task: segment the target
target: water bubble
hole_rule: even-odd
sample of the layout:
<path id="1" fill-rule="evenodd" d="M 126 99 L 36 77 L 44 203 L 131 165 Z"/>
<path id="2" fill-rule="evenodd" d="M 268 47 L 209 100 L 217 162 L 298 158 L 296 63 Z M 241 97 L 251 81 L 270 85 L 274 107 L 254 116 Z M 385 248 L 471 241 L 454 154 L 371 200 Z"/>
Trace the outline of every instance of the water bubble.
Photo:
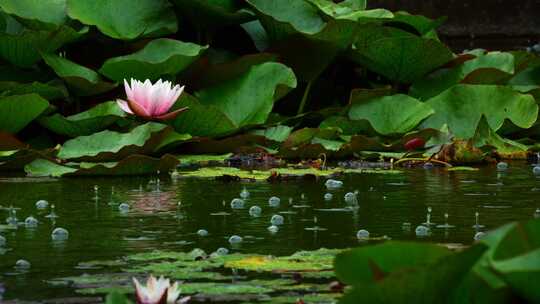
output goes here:
<path id="1" fill-rule="evenodd" d="M 482 232 L 477 232 L 474 236 L 474 240 L 477 241 L 478 241 L 484 237 L 486 233 Z"/>
<path id="2" fill-rule="evenodd" d="M 118 206 L 118 210 L 123 213 L 128 212 L 130 208 L 130 205 L 127 203 L 122 203 Z"/>
<path id="3" fill-rule="evenodd" d="M 60 241 L 67 240 L 69 237 L 69 233 L 66 229 L 59 227 L 57 228 L 55 228 L 52 233 L 51 236 L 54 241 Z"/>
<path id="4" fill-rule="evenodd" d="M 333 199 L 333 195 L 330 193 L 326 193 L 324 196 L 324 200 L 327 201 L 331 201 Z"/>
<path id="5" fill-rule="evenodd" d="M 279 227 L 275 225 L 272 225 L 267 228 L 267 230 L 271 233 L 277 233 L 279 231 Z"/>
<path id="6" fill-rule="evenodd" d="M 199 229 L 197 232 L 198 235 L 202 237 L 204 237 L 208 235 L 208 231 L 204 229 Z"/>
<path id="7" fill-rule="evenodd" d="M 325 186 L 329 189 L 334 189 L 341 188 L 343 186 L 343 182 L 341 181 L 336 180 L 332 179 L 328 179 L 325 183 Z"/>
<path id="8" fill-rule="evenodd" d="M 7 242 L 6 238 L 0 235 L 0 247 L 1 247 L 5 246 Z"/>
<path id="9" fill-rule="evenodd" d="M 540 166 L 537 165 L 533 167 L 533 171 L 532 169 L 534 175 L 540 175 Z"/>
<path id="10" fill-rule="evenodd" d="M 420 225 L 416 227 L 415 232 L 416 236 L 419 237 L 425 237 L 429 235 L 430 233 L 430 229 L 428 227 L 421 225 Z"/>
<path id="11" fill-rule="evenodd" d="M 505 162 L 501 162 L 497 163 L 497 170 L 500 171 L 504 171 L 508 169 L 508 164 Z"/>
<path id="12" fill-rule="evenodd" d="M 370 234 L 369 231 L 365 230 L 366 229 L 362 229 L 357 232 L 356 237 L 360 240 L 364 240 L 369 239 Z"/>
<path id="13" fill-rule="evenodd" d="M 282 225 L 284 222 L 284 217 L 280 215 L 273 215 L 270 221 L 272 225 Z"/>
<path id="14" fill-rule="evenodd" d="M 534 214 L 534 218 L 540 218 L 540 208 L 536 209 L 536 210 Z"/>
<path id="15" fill-rule="evenodd" d="M 244 187 L 242 191 L 240 192 L 240 196 L 242 199 L 246 199 L 249 198 L 250 194 L 245 187 Z"/>
<path id="16" fill-rule="evenodd" d="M 217 249 L 216 252 L 219 256 L 223 256 L 228 254 L 229 252 L 229 250 L 227 248 L 221 247 Z"/>
<path id="17" fill-rule="evenodd" d="M 37 227 L 38 223 L 38 220 L 32 216 L 30 216 L 25 219 L 25 226 L 28 228 L 32 228 Z"/>
<path id="18" fill-rule="evenodd" d="M 27 269 L 31 268 L 31 264 L 27 260 L 21 259 L 16 261 L 15 266 L 16 269 Z"/>
<path id="19" fill-rule="evenodd" d="M 232 209 L 240 209 L 244 208 L 244 204 L 245 204 L 244 200 L 243 200 L 239 198 L 235 198 L 231 201 L 230 205 Z"/>
<path id="20" fill-rule="evenodd" d="M 262 208 L 258 206 L 255 205 L 255 206 L 250 207 L 249 212 L 250 216 L 254 217 L 258 217 L 260 216 L 262 212 Z"/>
<path id="21" fill-rule="evenodd" d="M 237 235 L 233 235 L 228 239 L 230 240 L 228 240 L 230 244 L 238 244 L 242 242 L 243 240 L 243 238 Z"/>
<path id="22" fill-rule="evenodd" d="M 345 194 L 344 197 L 345 202 L 349 204 L 353 204 L 357 203 L 357 201 L 356 194 L 352 192 L 349 192 Z"/>
<path id="23" fill-rule="evenodd" d="M 46 209 L 48 207 L 49 203 L 45 200 L 38 200 L 35 205 L 37 209 Z"/>
<path id="24" fill-rule="evenodd" d="M 278 207 L 280 204 L 280 199 L 277 197 L 274 196 L 269 198 L 268 202 L 271 207 Z"/>

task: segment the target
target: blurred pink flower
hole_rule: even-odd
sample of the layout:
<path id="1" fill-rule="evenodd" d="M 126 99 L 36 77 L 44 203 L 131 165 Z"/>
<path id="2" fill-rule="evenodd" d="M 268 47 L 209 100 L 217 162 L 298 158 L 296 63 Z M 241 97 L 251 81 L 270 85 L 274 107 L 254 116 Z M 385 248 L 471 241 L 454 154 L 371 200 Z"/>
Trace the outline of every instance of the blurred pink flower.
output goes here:
<path id="1" fill-rule="evenodd" d="M 170 280 L 163 277 L 156 279 L 154 276 L 150 275 L 145 286 L 141 285 L 137 279 L 133 277 L 133 281 L 136 289 L 136 298 L 138 304 L 163 304 L 186 303 L 191 297 L 186 297 L 178 299 L 181 291 L 178 282 L 176 282 L 172 285 L 170 284 Z"/>
<path id="2" fill-rule="evenodd" d="M 131 79 L 130 84 L 124 78 L 124 85 L 127 97 L 127 101 L 121 99 L 117 99 L 118 106 L 125 112 L 149 119 L 154 119 L 165 120 L 174 119 L 180 113 L 188 109 L 187 107 L 181 108 L 175 111 L 168 113 L 168 112 L 183 92 L 185 86 L 176 85 L 173 87 L 171 82 L 167 81 L 164 82 L 160 79 L 153 85 L 149 79 L 143 82 L 137 80 Z"/>

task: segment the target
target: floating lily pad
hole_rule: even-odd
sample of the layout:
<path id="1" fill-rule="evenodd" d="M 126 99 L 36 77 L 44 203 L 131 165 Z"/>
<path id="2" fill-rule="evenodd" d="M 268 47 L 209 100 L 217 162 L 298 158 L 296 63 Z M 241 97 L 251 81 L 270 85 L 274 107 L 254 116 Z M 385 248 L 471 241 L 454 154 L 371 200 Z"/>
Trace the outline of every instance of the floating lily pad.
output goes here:
<path id="1" fill-rule="evenodd" d="M 62 25 L 53 30 L 28 30 L 21 27 L 16 31 L 5 33 L 0 33 L 0 57 L 13 64 L 20 67 L 26 68 L 30 67 L 42 59 L 41 52 L 54 52 L 64 45 L 75 41 L 79 39 L 89 31 L 87 27 L 77 31 L 68 26 Z"/>
<path id="2" fill-rule="evenodd" d="M 25 95 L 17 95 L 0 98 L 0 131 L 16 134 L 25 127 L 47 109 L 49 102 L 36 94 L 27 94 Z"/>
<path id="3" fill-rule="evenodd" d="M 75 63 L 67 59 L 51 54 L 42 54 L 43 58 L 47 64 L 52 68 L 57 75 L 64 79 L 76 94 L 83 96 L 95 95 L 106 92 L 113 89 L 117 85 L 103 81 L 99 75 L 95 71 Z"/>
<path id="4" fill-rule="evenodd" d="M 159 171 L 166 172 L 173 170 L 178 164 L 178 159 L 172 155 L 166 154 L 160 158 L 154 158 L 142 155 L 131 155 L 122 160 L 117 162 L 95 163 L 81 162 L 83 163 L 68 163 L 63 165 L 44 159 L 37 159 L 25 166 L 25 171 L 28 175 L 35 176 L 50 176 L 54 177 L 69 176 L 112 176 L 143 175 L 154 174 Z"/>
<path id="5" fill-rule="evenodd" d="M 87 111 L 74 115 L 66 117 L 59 114 L 55 114 L 51 116 L 39 118 L 39 123 L 49 129 L 58 134 L 73 137 L 89 135 L 103 130 L 121 118 L 125 117 L 125 113 L 118 106 L 115 101 L 101 103 Z"/>
<path id="6" fill-rule="evenodd" d="M 435 112 L 429 104 L 421 102 L 414 98 L 407 95 L 398 94 L 400 95 L 387 96 L 370 100 L 366 102 L 354 103 L 350 109 L 349 114 L 349 118 L 353 120 L 367 120 L 377 132 L 383 135 L 402 134 L 410 131 L 417 126 L 420 122 Z"/>
<path id="7" fill-rule="evenodd" d="M 440 129 L 446 124 L 449 130 L 458 138 L 465 139 L 469 139 L 473 137 L 480 122 L 481 116 L 485 116 L 489 125 L 492 130 L 496 131 L 502 126 L 505 119 L 507 119 L 520 128 L 528 128 L 532 126 L 537 119 L 538 111 L 538 107 L 533 97 L 529 95 L 520 94 L 508 87 L 488 85 L 456 85 L 450 89 L 427 101 L 427 102 L 436 112 L 426 119 L 422 125 L 429 128 Z"/>
<path id="8" fill-rule="evenodd" d="M 132 78 L 141 80 L 148 79 L 154 81 L 164 75 L 170 76 L 174 76 L 183 70 L 197 59 L 208 47 L 176 40 L 163 38 L 150 41 L 144 48 L 137 52 L 129 55 L 111 58 L 107 60 L 99 70 L 105 76 L 117 82 Z"/>
<path id="9" fill-rule="evenodd" d="M 153 37 L 173 33 L 177 31 L 177 23 L 176 16 L 170 4 L 164 0 L 138 0 L 134 2 L 130 0 L 97 0 L 93 1 L 79 0 L 67 0 L 67 12 L 68 16 L 79 21 L 84 24 L 91 25 L 95 25 L 104 34 L 116 39 L 130 40 L 142 37 Z M 119 15 L 117 12 L 123 12 Z"/>
<path id="10" fill-rule="evenodd" d="M 108 130 L 100 132 L 87 136 L 82 136 L 66 141 L 58 153 L 58 157 L 64 159 L 118 160 L 124 157 L 138 152 L 143 153 L 152 149 L 155 142 L 159 142 L 160 137 L 166 129 L 167 125 L 150 122 L 134 128 L 131 132 L 125 133 L 120 133 Z"/>

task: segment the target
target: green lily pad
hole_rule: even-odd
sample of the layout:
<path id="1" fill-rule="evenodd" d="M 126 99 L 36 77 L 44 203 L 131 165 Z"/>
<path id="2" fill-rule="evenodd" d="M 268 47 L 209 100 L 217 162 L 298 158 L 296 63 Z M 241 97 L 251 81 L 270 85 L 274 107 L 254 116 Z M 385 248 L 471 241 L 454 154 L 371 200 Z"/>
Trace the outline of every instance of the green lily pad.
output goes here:
<path id="1" fill-rule="evenodd" d="M 64 85 L 59 81 L 52 81 L 48 83 L 35 82 L 29 83 L 20 83 L 8 81 L 0 82 L 0 86 L 1 96 L 22 95 L 35 93 L 48 100 L 65 99 L 68 95 L 67 91 Z"/>
<path id="2" fill-rule="evenodd" d="M 441 246 L 429 244 L 419 244 L 403 242 L 387 242 L 382 244 L 360 248 L 343 252 L 336 257 L 335 264 L 335 270 L 338 277 L 341 281 L 347 284 L 356 285 L 368 282 L 374 282 L 381 279 L 381 276 L 401 268 L 411 267 L 415 267 L 432 263 L 443 257 L 451 254 L 451 251 Z"/>
<path id="3" fill-rule="evenodd" d="M 36 118 L 48 108 L 49 104 L 45 99 L 36 94 L 28 94 L 24 95 L 17 95 L 0 98 L 0 131 L 16 134 Z"/>
<path id="4" fill-rule="evenodd" d="M 93 1 L 79 0 L 67 0 L 67 10 L 68 16 L 79 21 L 84 24 L 91 25 L 95 25 L 104 34 L 116 39 L 129 40 L 144 37 L 154 37 L 177 32 L 177 23 L 176 16 L 170 4 L 164 0 L 97 0 Z"/>
<path id="5" fill-rule="evenodd" d="M 447 299 L 452 296 L 457 287 L 473 266 L 486 250 L 486 246 L 482 245 L 477 245 L 461 252 L 449 255 L 445 255 L 426 264 L 412 268 L 401 267 L 388 273 L 381 271 L 376 263 L 372 263 L 370 268 L 375 270 L 377 274 L 377 282 L 359 282 L 355 283 L 354 287 L 346 293 L 339 303 L 412 303 L 431 303 L 438 302 L 442 299 Z M 395 256 L 403 255 L 406 251 L 399 251 Z M 371 255 L 366 258 L 377 258 Z M 364 275 L 359 273 L 360 276 Z"/>
<path id="6" fill-rule="evenodd" d="M 514 65 L 515 62 L 513 54 L 502 52 L 489 52 L 479 51 L 472 54 L 467 53 L 461 56 L 472 56 L 473 58 L 465 61 L 456 67 L 442 69 L 430 74 L 414 83 L 410 90 L 411 95 L 422 100 L 426 100 L 435 96 L 458 83 L 483 84 L 502 84 L 512 76 L 515 70 Z"/>
<path id="7" fill-rule="evenodd" d="M 100 132 L 87 136 L 82 136 L 66 141 L 58 153 L 58 157 L 64 159 L 79 159 L 83 158 L 90 159 L 121 159 L 126 156 L 139 152 L 143 152 L 154 148 L 153 145 L 164 132 L 162 131 L 167 131 L 167 126 L 162 124 L 150 122 L 139 126 L 127 133 L 120 133 L 108 130 Z M 151 141 L 152 137 L 154 141 Z"/>
<path id="8" fill-rule="evenodd" d="M 330 270 L 333 268 L 333 258 L 343 250 L 333 249 L 325 249 L 324 248 L 314 251 L 301 251 L 286 257 L 278 257 L 257 255 L 249 256 L 242 259 L 229 261 L 225 263 L 225 267 L 229 268 L 255 271 L 278 272 L 314 272 Z"/>
<path id="9" fill-rule="evenodd" d="M 117 85 L 103 81 L 99 75 L 94 71 L 62 57 L 51 54 L 42 54 L 43 58 L 47 64 L 51 67 L 58 76 L 64 79 L 70 88 L 78 95 L 85 96 L 95 95 L 106 92 L 113 89 Z"/>
<path id="10" fill-rule="evenodd" d="M 414 98 L 407 95 L 398 94 L 400 95 L 387 96 L 370 100 L 366 102 L 358 103 L 353 104 L 349 111 L 349 118 L 353 120 L 367 120 L 378 133 L 384 135 L 402 134 L 410 131 L 416 127 L 420 122 L 434 113 L 434 111 L 429 104 L 421 102 Z"/>
<path id="11" fill-rule="evenodd" d="M 98 71 L 110 79 L 119 82 L 132 78 L 141 80 L 148 79 L 154 81 L 164 75 L 174 76 L 183 70 L 197 59 L 208 47 L 176 40 L 163 38 L 151 41 L 141 50 L 132 54 L 124 56 L 109 58 Z"/>
<path id="12" fill-rule="evenodd" d="M 166 154 L 160 158 L 154 158 L 142 155 L 131 155 L 117 162 L 95 163 L 84 162 L 80 163 L 70 163 L 63 165 L 44 159 L 38 159 L 25 166 L 25 172 L 31 176 L 49 176 L 53 177 L 72 176 L 130 176 L 154 174 L 158 171 L 163 172 L 167 172 L 175 168 L 178 164 L 177 158 L 168 154 Z"/>
<path id="13" fill-rule="evenodd" d="M 198 29 L 211 29 L 223 27 L 229 25 L 238 24 L 250 21 L 254 18 L 252 13 L 244 9 L 245 7 L 242 3 L 234 0 L 202 0 L 198 1 L 182 0 L 172 0 L 171 2 L 177 7 L 177 11 L 183 16 L 187 17 L 191 23 L 194 23 Z"/>
<path id="14" fill-rule="evenodd" d="M 103 130 L 114 123 L 120 118 L 125 117 L 125 113 L 119 108 L 116 102 L 111 101 L 109 102 L 101 103 L 87 111 L 67 117 L 57 114 L 46 117 L 42 117 L 39 119 L 39 123 L 55 133 L 71 137 L 90 135 Z"/>
<path id="15" fill-rule="evenodd" d="M 0 7 L 5 13 L 16 16 L 24 20 L 26 25 L 36 28 L 53 28 L 62 24 L 66 21 L 67 17 L 65 12 L 66 8 L 66 0 L 0 0 Z"/>
<path id="16" fill-rule="evenodd" d="M 257 135 L 263 136 L 270 140 L 277 142 L 282 142 L 286 140 L 289 136 L 293 129 L 293 128 L 288 126 L 278 125 L 279 126 L 271 127 L 266 129 L 258 130 L 254 130 L 250 133 Z"/>
<path id="17" fill-rule="evenodd" d="M 30 67 L 42 59 L 41 52 L 54 52 L 63 46 L 79 39 L 89 31 L 87 27 L 77 31 L 70 27 L 62 25 L 52 31 L 42 30 L 31 30 L 20 28 L 14 31 L 5 33 L 0 33 L 0 57 L 16 66 L 25 68 Z"/>
<path id="18" fill-rule="evenodd" d="M 366 26 L 360 31 L 353 45 L 350 57 L 353 61 L 363 65 L 369 69 L 384 76 L 393 81 L 404 83 L 411 83 L 451 60 L 453 56 L 452 52 L 443 44 L 433 39 L 423 38 L 396 28 L 381 26 Z"/>
<path id="19" fill-rule="evenodd" d="M 509 87 L 488 85 L 456 85 L 450 89 L 427 101 L 427 102 L 436 112 L 426 119 L 422 125 L 427 128 L 440 129 L 446 124 L 449 130 L 457 137 L 463 139 L 469 139 L 473 137 L 480 122 L 482 115 L 485 116 L 489 125 L 492 130 L 497 131 L 502 125 L 506 118 L 520 128 L 528 128 L 532 126 L 537 119 L 538 107 L 533 97 L 516 92 Z"/>
<path id="20" fill-rule="evenodd" d="M 282 88 L 287 91 L 297 86 L 293 71 L 281 64 L 270 62 L 251 67 L 248 72 L 239 77 L 210 88 L 195 93 L 198 101 L 188 97 L 182 98 L 177 102 L 178 106 L 189 106 L 190 110 L 178 116 L 173 123 L 177 132 L 190 134 L 194 136 L 216 136 L 234 132 L 240 128 L 251 125 L 263 124 L 272 110 L 274 101 L 281 95 L 277 93 Z"/>

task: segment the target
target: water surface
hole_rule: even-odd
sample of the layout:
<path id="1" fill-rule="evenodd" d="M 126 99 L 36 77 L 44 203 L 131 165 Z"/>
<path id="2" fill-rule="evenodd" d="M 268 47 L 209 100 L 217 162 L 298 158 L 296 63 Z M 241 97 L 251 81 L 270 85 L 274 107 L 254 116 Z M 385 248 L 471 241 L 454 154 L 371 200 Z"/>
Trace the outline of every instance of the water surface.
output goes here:
<path id="1" fill-rule="evenodd" d="M 412 169 L 400 174 L 355 174 L 341 177 L 343 188 L 327 191 L 324 178 L 317 181 L 293 181 L 273 184 L 264 182 L 225 182 L 197 179 L 171 179 L 166 176 L 156 177 L 119 178 L 33 179 L 4 178 L 0 180 L 0 206 L 17 208 L 17 216 L 20 222 L 31 214 L 39 220 L 38 228 L 30 229 L 21 226 L 15 231 L 0 231 L 7 240 L 6 250 L 0 249 L 0 279 L 6 290 L 3 298 L 31 300 L 74 296 L 70 288 L 49 286 L 45 281 L 54 278 L 83 274 L 85 269 L 77 269 L 77 263 L 85 261 L 114 259 L 128 254 L 157 249 L 188 251 L 199 247 L 210 253 L 220 247 L 247 253 L 286 255 L 296 251 L 321 248 L 346 248 L 360 245 L 355 233 L 360 229 L 367 229 L 373 238 L 385 236 L 393 239 L 451 243 L 471 244 L 478 229 L 473 228 L 476 211 L 483 231 L 495 228 L 509 221 L 530 219 L 540 205 L 537 198 L 540 188 L 540 180 L 534 177 L 530 166 L 523 164 L 512 164 L 506 172 L 498 172 L 494 167 L 486 167 L 476 172 L 448 172 L 442 169 Z M 426 221 L 427 207 L 432 207 L 431 222 L 444 224 L 444 213 L 449 213 L 449 224 L 457 226 L 451 229 L 435 229 L 430 237 L 419 239 L 414 235 L 414 227 Z M 345 210 L 344 194 L 359 190 L 359 209 Z M 231 209 L 230 201 L 238 196 L 244 187 L 251 193 L 243 209 Z M 56 226 L 69 230 L 69 240 L 62 242 L 51 241 L 51 232 Z M 269 233 L 270 219 L 274 214 L 281 214 L 286 219 L 276 234 Z M 56 219 L 47 218 L 51 208 L 39 211 L 34 204 L 42 198 L 55 206 Z M 28 260 L 32 266 L 28 271 L 15 270 L 14 265 L 18 259 Z M 231 248 L 228 239 L 232 235 L 244 236 L 244 241 L 240 247 Z M 247 211 L 253 204 L 262 207 L 262 216 L 254 218 Z M 282 199 L 278 208 L 268 206 L 268 200 L 272 195 Z M 126 213 L 119 212 L 118 205 L 123 202 L 130 204 L 130 211 Z M 324 193 L 333 193 L 333 201 L 324 201 Z M 202 237 L 197 234 L 198 229 L 208 230 L 208 236 Z M 0 215 L 3 224 L 9 213 L 5 209 Z M 402 229 L 405 222 L 411 223 L 411 231 Z M 97 199 L 94 186 L 98 186 Z M 313 231 L 312 227 L 325 228 Z"/>

